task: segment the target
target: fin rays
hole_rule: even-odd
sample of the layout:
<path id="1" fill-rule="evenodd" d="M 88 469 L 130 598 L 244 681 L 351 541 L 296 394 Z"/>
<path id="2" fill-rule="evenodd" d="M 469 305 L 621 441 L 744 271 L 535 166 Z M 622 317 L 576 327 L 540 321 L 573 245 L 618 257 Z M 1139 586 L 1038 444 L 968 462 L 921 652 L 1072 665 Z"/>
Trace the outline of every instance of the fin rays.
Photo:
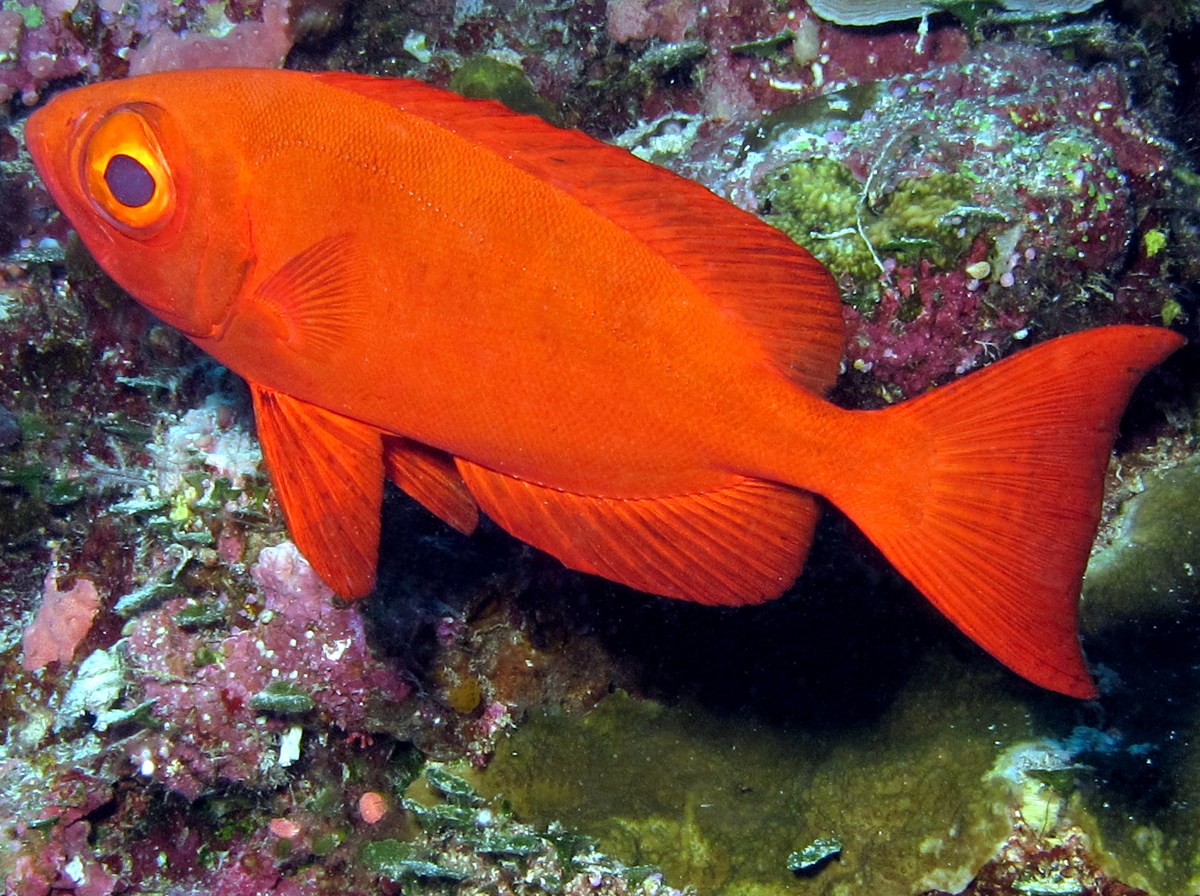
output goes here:
<path id="1" fill-rule="evenodd" d="M 868 456 L 860 463 L 880 473 L 847 481 L 830 496 L 919 590 L 960 629 L 1007 666 L 1037 684 L 1074 696 L 1089 697 L 1096 693 L 1083 660 L 1075 627 L 1080 584 L 1099 519 L 1104 473 L 1122 411 L 1141 375 L 1183 344 L 1178 334 L 1151 327 L 1117 326 L 1091 330 L 1047 342 L 923 396 L 884 411 L 852 416 L 853 440 Z"/>
<path id="2" fill-rule="evenodd" d="M 346 233 L 321 239 L 296 255 L 264 281 L 257 290 L 260 297 L 275 308 L 287 329 L 287 342 L 293 348 L 306 354 L 327 356 L 334 351 L 350 330 L 364 325 L 363 302 L 355 299 L 363 288 L 362 265 L 356 262 L 353 251 L 354 239 Z"/>
<path id="3" fill-rule="evenodd" d="M 324 581 L 343 597 L 360 597 L 373 589 L 379 542 L 383 478 L 382 439 L 377 430 L 280 393 L 252 385 L 251 390 L 263 453 L 289 529 L 298 547 Z"/>
<path id="4" fill-rule="evenodd" d="M 760 602 L 780 595 L 798 576 L 810 545 L 818 514 L 813 496 L 791 488 L 746 478 L 732 478 L 725 484 L 700 494 L 648 499 L 610 499 L 572 494 L 526 482 L 459 460 L 458 468 L 480 507 L 511 533 L 553 555 L 572 568 L 601 575 L 651 593 L 711 604 L 737 605 Z"/>

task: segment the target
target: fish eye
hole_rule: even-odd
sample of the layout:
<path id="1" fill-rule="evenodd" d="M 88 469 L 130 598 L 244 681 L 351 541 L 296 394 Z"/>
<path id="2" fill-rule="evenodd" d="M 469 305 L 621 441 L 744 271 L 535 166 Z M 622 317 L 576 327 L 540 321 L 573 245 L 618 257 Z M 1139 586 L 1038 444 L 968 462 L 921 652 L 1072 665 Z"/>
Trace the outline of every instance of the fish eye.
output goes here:
<path id="1" fill-rule="evenodd" d="M 175 207 L 175 188 L 170 169 L 150 119 L 145 110 L 134 107 L 122 107 L 106 115 L 89 135 L 81 158 L 82 178 L 93 205 L 109 222 L 128 235 L 137 238 L 146 238 L 158 232 L 170 219 Z"/>
<path id="2" fill-rule="evenodd" d="M 114 199 L 123 206 L 130 208 L 139 208 L 150 202 L 154 195 L 156 184 L 153 176 L 141 162 L 130 156 L 122 154 L 115 154 L 109 160 L 104 171 L 104 180 Z"/>

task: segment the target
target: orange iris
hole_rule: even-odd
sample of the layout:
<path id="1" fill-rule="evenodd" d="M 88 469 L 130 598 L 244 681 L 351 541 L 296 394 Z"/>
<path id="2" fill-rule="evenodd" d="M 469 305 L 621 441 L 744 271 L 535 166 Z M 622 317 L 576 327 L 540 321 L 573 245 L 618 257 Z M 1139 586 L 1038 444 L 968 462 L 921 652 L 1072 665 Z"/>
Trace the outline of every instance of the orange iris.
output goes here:
<path id="1" fill-rule="evenodd" d="M 99 124 L 88 139 L 82 160 L 83 178 L 92 202 L 101 213 L 128 236 L 145 238 L 157 232 L 168 221 L 175 206 L 175 189 L 169 166 L 147 115 L 135 107 L 122 107 L 109 114 Z"/>

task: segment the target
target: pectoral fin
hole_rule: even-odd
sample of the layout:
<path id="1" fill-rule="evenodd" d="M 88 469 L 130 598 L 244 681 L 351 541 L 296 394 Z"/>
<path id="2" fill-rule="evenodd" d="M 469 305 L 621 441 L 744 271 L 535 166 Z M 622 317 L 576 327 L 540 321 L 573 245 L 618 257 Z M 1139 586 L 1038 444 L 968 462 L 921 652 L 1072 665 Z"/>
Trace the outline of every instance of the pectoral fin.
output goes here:
<path id="1" fill-rule="evenodd" d="M 346 598 L 364 596 L 374 587 L 380 532 L 380 518 L 384 472 L 382 435 L 378 430 L 283 394 L 251 384 L 258 432 L 267 466 L 293 540 L 320 576 L 337 593 Z"/>
<path id="2" fill-rule="evenodd" d="M 258 297 L 275 311 L 281 328 L 280 337 L 293 351 L 312 356 L 324 356 L 344 342 L 350 334 L 368 325 L 363 298 L 367 291 L 362 272 L 368 268 L 356 255 L 353 238 L 347 234 L 338 234 L 318 241 L 289 260 L 257 288 Z"/>

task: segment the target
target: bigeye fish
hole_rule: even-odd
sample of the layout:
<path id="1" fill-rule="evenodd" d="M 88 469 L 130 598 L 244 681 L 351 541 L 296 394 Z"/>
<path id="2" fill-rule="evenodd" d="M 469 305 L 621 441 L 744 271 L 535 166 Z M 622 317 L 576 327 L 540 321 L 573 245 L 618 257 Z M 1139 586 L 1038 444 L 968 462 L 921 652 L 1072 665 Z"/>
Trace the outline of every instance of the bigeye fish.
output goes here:
<path id="1" fill-rule="evenodd" d="M 69 90 L 32 114 L 26 129 L 30 150 L 49 191 L 103 268 L 141 303 L 250 383 L 264 456 L 293 538 L 320 575 L 343 597 L 364 595 L 374 588 L 383 482 L 389 478 L 457 530 L 470 532 L 481 509 L 506 530 L 573 567 L 659 595 L 720 605 L 754 604 L 779 596 L 800 575 L 823 499 L 840 508 L 938 609 L 1001 662 L 1040 686 L 1083 698 L 1096 694 L 1075 631 L 1080 582 L 1100 513 L 1103 476 L 1122 410 L 1140 377 L 1184 342 L 1167 329 L 1116 325 L 1052 340 L 910 401 L 879 411 L 842 410 L 823 399 L 837 374 L 844 338 L 838 290 L 824 267 L 781 233 L 695 184 L 582 134 L 407 80 L 266 70 L 201 70 L 145 76 Z"/>

